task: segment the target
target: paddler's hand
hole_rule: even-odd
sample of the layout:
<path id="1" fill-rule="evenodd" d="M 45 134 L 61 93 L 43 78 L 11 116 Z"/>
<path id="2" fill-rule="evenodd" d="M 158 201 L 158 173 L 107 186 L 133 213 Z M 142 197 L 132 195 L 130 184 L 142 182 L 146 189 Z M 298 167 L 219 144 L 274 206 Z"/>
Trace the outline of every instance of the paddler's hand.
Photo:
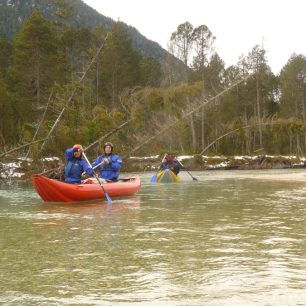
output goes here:
<path id="1" fill-rule="evenodd" d="M 81 175 L 82 178 L 84 179 L 88 178 L 86 171 L 85 173 L 84 171 Z"/>
<path id="2" fill-rule="evenodd" d="M 73 148 L 74 153 L 75 152 L 79 152 L 80 153 L 84 152 L 84 151 L 83 147 L 79 146 L 81 147 L 77 147 Z"/>
<path id="3" fill-rule="evenodd" d="M 110 163 L 109 159 L 108 158 L 104 158 L 103 161 L 104 164 L 107 165 Z"/>

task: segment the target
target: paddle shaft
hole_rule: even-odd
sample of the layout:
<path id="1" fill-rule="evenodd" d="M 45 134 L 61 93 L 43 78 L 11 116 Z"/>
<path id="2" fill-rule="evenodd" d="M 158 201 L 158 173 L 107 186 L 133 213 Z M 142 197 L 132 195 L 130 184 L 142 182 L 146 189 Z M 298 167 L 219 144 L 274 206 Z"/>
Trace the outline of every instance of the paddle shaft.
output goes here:
<path id="1" fill-rule="evenodd" d="M 159 166 L 158 169 L 156 173 L 154 173 L 154 174 L 151 178 L 150 182 L 154 182 L 154 184 L 157 180 L 157 174 L 159 171 Z M 163 161 L 167 154 L 168 153 L 166 153 L 163 158 L 162 161 Z"/>
<path id="2" fill-rule="evenodd" d="M 163 161 L 167 155 L 167 154 L 166 152 L 162 160 L 163 163 Z"/>
<path id="3" fill-rule="evenodd" d="M 91 168 L 94 170 L 100 166 L 101 165 L 105 163 L 103 159 L 103 161 Z"/>
<path id="4" fill-rule="evenodd" d="M 108 202 L 112 202 L 112 201 L 110 197 L 104 188 L 100 181 L 98 176 L 96 175 L 92 166 L 84 152 L 82 152 L 83 155 L 86 161 L 93 171 L 93 174 L 96 179 L 97 180 L 105 195 L 108 201 Z"/>
<path id="5" fill-rule="evenodd" d="M 184 169 L 192 178 L 192 179 L 197 181 L 198 179 L 193 176 L 185 167 L 178 159 L 176 159 L 178 162 Z"/>

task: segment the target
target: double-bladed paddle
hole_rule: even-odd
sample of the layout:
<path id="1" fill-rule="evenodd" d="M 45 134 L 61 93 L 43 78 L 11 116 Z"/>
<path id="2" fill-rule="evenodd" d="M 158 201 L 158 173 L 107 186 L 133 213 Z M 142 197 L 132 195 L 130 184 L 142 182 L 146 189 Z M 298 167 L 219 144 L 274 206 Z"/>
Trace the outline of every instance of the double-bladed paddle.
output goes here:
<path id="1" fill-rule="evenodd" d="M 191 176 L 194 181 L 198 181 L 198 179 L 193 176 L 185 167 L 178 159 L 176 159 L 177 161 L 187 173 Z"/>
<path id="2" fill-rule="evenodd" d="M 154 174 L 153 175 L 150 180 L 151 183 L 153 183 L 157 182 L 157 174 L 159 171 L 159 170 Z M 163 161 L 167 154 L 168 153 L 166 153 L 163 158 L 162 161 Z"/>

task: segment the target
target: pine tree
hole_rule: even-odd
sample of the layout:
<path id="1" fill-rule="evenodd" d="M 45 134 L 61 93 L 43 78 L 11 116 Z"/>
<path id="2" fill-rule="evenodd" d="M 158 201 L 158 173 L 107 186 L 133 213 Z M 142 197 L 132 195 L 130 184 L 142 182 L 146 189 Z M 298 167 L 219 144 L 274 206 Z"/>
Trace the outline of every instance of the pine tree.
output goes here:
<path id="1" fill-rule="evenodd" d="M 49 22 L 42 17 L 39 11 L 35 11 L 25 23 L 23 27 L 15 38 L 14 43 L 15 51 L 13 59 L 12 76 L 14 83 L 18 93 L 30 102 L 35 102 L 35 107 L 40 107 L 45 101 L 46 92 L 48 92 L 49 87 L 53 84 L 56 73 L 57 65 L 57 43 L 55 33 Z"/>
<path id="2" fill-rule="evenodd" d="M 3 80 L 0 77 L 0 146 L 2 147 L 9 146 L 15 143 L 18 139 L 18 132 L 17 132 L 19 120 L 18 111 L 14 110 L 14 106 L 18 106 L 18 104 L 14 103 L 13 96 L 9 92 Z"/>
<path id="3" fill-rule="evenodd" d="M 118 96 L 124 88 L 132 87 L 140 84 L 139 68 L 141 57 L 132 47 L 132 42 L 122 23 L 118 22 L 113 28 L 111 36 L 108 40 L 99 61 L 99 72 L 98 77 L 100 86 L 99 89 L 99 93 L 106 105 L 110 106 L 115 106 L 118 99 Z"/>
<path id="4" fill-rule="evenodd" d="M 12 48 L 11 44 L 4 39 L 5 38 L 0 37 L 0 78 L 6 76 L 8 68 L 10 64 L 11 56 L 12 52 Z"/>

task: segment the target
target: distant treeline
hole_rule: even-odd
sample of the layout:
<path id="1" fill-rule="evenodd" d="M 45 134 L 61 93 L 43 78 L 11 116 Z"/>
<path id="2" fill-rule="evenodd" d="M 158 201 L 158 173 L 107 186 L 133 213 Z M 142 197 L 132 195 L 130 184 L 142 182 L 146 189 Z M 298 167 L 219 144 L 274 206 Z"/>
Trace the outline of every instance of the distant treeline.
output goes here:
<path id="1" fill-rule="evenodd" d="M 73 28 L 65 22 L 70 14 L 59 14 L 54 22 L 46 19 L 36 10 L 25 23 L 11 42 L 0 38 L 0 141 L 1 153 L 26 143 L 45 138 L 56 121 L 61 119 L 42 152 L 41 141 L 23 149 L 24 154 L 39 155 L 62 155 L 65 148 L 80 142 L 86 147 L 125 122 L 126 125 L 107 139 L 115 143 L 116 151 L 123 154 L 145 155 L 171 151 L 178 154 L 222 154 L 226 155 L 263 153 L 278 154 L 302 154 L 306 148 L 306 59 L 304 55 L 293 54 L 278 76 L 273 74 L 267 62 L 264 49 L 256 45 L 247 56 L 241 58 L 237 65 L 226 68 L 224 62 L 214 50 L 214 37 L 206 25 L 194 28 L 189 22 L 180 25 L 169 39 L 169 50 L 174 56 L 170 55 L 163 61 L 145 57 L 134 49 L 129 34 L 121 22 L 115 23 L 110 31 L 101 27 L 94 30 Z M 91 61 L 107 34 L 105 44 L 96 61 Z M 91 62 L 92 66 L 83 80 L 84 73 Z M 175 56 L 181 60 L 182 64 L 179 68 Z M 68 106 L 66 101 L 73 96 Z"/>

